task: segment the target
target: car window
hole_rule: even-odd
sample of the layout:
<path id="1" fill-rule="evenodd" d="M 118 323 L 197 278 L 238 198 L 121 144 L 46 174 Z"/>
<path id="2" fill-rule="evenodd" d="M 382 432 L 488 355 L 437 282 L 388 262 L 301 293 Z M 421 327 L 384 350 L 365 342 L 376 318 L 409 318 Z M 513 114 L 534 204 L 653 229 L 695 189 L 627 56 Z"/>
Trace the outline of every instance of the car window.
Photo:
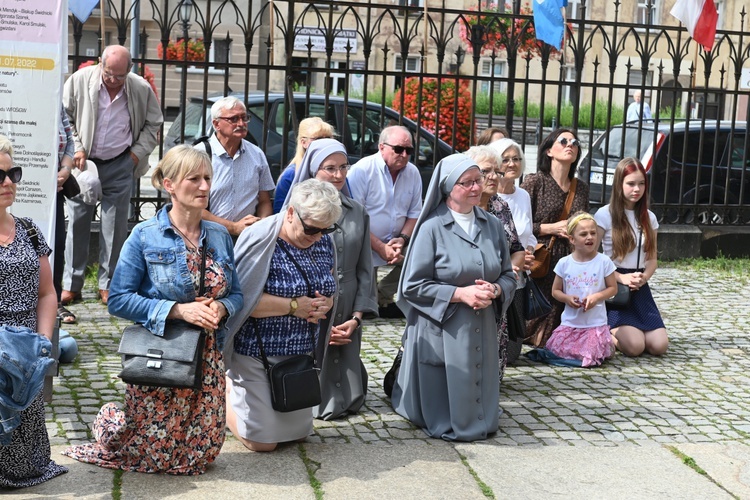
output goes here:
<path id="1" fill-rule="evenodd" d="M 295 110 L 298 121 L 310 117 L 319 117 L 336 127 L 335 118 L 335 109 L 333 105 L 329 105 L 327 117 L 326 114 L 326 107 L 321 103 L 310 103 L 306 114 L 304 100 L 295 100 Z M 272 126 L 276 133 L 282 136 L 284 129 L 284 101 L 280 99 L 277 103 Z M 289 137 L 289 141 L 296 141 L 295 129 L 292 125 L 291 113 L 287 113 L 286 120 L 288 125 Z"/>
<path id="2" fill-rule="evenodd" d="M 750 167 L 750 151 L 746 150 L 744 136 L 744 131 L 735 131 L 730 152 L 729 165 L 733 167 L 743 167 L 743 158 L 745 161 L 744 166 Z"/>
<path id="3" fill-rule="evenodd" d="M 379 136 L 381 128 L 378 123 L 380 112 L 373 110 L 366 110 L 364 117 L 364 127 L 363 124 L 363 112 L 362 108 L 350 106 L 347 109 L 347 114 L 344 126 L 344 130 L 339 131 L 342 137 L 343 142 L 346 143 L 347 139 L 343 136 L 347 136 L 353 149 L 353 153 L 362 157 L 374 154 L 378 151 Z"/>
<path id="4" fill-rule="evenodd" d="M 607 158 L 614 158 L 633 157 L 642 158 L 650 145 L 652 145 L 654 138 L 654 130 L 650 129 L 641 129 L 641 147 L 639 152 L 637 147 L 638 143 L 638 129 L 634 127 L 629 127 L 625 129 L 623 149 L 623 131 L 622 127 L 616 127 L 609 130 L 609 143 L 607 144 L 607 135 L 602 136 L 599 140 L 598 144 L 592 149 L 592 158 L 599 160 L 603 160 Z M 604 149 L 608 146 L 608 150 Z"/>
<path id="5" fill-rule="evenodd" d="M 188 102 L 185 114 L 185 144 L 190 144 L 203 135 L 201 128 L 201 116 L 203 112 L 203 108 L 201 104 L 194 102 Z M 176 138 L 180 137 L 181 118 L 179 116 L 172 124 L 167 134 L 168 136 Z M 206 129 L 208 132 L 211 128 L 211 123 L 207 116 Z"/>
<path id="6" fill-rule="evenodd" d="M 715 130 L 707 130 L 703 133 L 701 149 L 701 131 L 692 131 L 688 134 L 687 149 L 685 149 L 684 140 L 685 135 L 679 134 L 675 139 L 672 156 L 674 162 L 682 164 L 684 152 L 684 164 L 696 165 L 700 162 L 702 166 L 711 166 L 719 164 L 725 149 L 728 138 L 727 132 L 720 131 L 718 135 L 718 142 Z"/>

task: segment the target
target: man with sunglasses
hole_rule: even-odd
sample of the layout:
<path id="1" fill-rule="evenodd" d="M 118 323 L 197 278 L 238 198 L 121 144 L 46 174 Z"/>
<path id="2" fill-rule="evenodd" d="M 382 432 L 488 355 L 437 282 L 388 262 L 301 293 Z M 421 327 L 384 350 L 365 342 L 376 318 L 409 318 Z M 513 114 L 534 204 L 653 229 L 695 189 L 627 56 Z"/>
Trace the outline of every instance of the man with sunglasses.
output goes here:
<path id="1" fill-rule="evenodd" d="M 266 158 L 262 150 L 246 140 L 248 118 L 245 104 L 235 97 L 228 96 L 216 101 L 211 108 L 212 123 L 215 133 L 207 141 L 199 143 L 195 147 L 206 151 L 212 158 L 213 176 L 209 199 L 209 207 L 204 212 L 203 218 L 224 225 L 235 240 L 245 228 L 272 214 L 271 194 L 275 187 Z"/>
<path id="2" fill-rule="evenodd" d="M 370 217 L 370 238 L 375 277 L 379 266 L 392 265 L 392 269 L 377 285 L 377 293 L 381 317 L 396 317 L 403 316 L 392 300 L 398 285 L 402 264 L 413 229 L 422 207 L 422 181 L 418 168 L 408 160 L 414 152 L 412 136 L 407 128 L 400 126 L 391 126 L 383 129 L 379 139 L 379 151 L 373 155 L 363 158 L 351 168 L 347 178 L 352 197 L 364 206 Z"/>
<path id="3" fill-rule="evenodd" d="M 75 143 L 74 167 L 84 171 L 87 159 L 96 164 L 102 188 L 98 280 L 99 296 L 105 305 L 108 300 L 110 281 L 122 247 L 127 236 L 129 204 L 133 182 L 149 170 L 148 158 L 157 144 L 157 134 L 163 121 L 160 105 L 150 85 L 143 78 L 132 72 L 132 58 L 127 48 L 117 45 L 104 48 L 99 64 L 80 69 L 66 81 L 63 94 L 63 105 L 68 116 Z M 88 256 L 91 227 L 95 206 L 88 205 L 78 196 L 67 200 L 69 223 L 65 251 L 65 263 L 61 304 L 66 305 L 81 298 Z"/>

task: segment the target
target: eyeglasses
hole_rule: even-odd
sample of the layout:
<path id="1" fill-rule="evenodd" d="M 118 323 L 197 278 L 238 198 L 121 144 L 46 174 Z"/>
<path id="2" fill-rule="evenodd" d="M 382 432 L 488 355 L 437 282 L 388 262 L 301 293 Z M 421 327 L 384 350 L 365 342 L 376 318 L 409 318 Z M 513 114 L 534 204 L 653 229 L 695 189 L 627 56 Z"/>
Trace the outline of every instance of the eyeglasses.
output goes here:
<path id="1" fill-rule="evenodd" d="M 502 164 L 505 165 L 509 165 L 512 163 L 518 164 L 522 161 L 520 157 L 503 157 L 502 160 Z"/>
<path id="2" fill-rule="evenodd" d="M 219 116 L 218 119 L 222 119 L 234 125 L 235 124 L 239 123 L 241 121 L 245 123 L 246 123 L 250 120 L 248 115 L 235 115 L 233 116 L 227 117 Z"/>
<path id="3" fill-rule="evenodd" d="M 470 189 L 475 185 L 476 185 L 481 187 L 483 183 L 483 179 L 481 177 L 477 179 L 461 182 L 456 182 L 456 185 L 460 186 L 465 189 Z"/>
<path id="4" fill-rule="evenodd" d="M 559 143 L 562 147 L 566 147 L 569 145 L 572 147 L 580 147 L 580 142 L 579 140 L 574 138 L 570 139 L 568 139 L 565 137 L 558 137 L 555 142 Z"/>
<path id="5" fill-rule="evenodd" d="M 345 164 L 337 167 L 333 166 L 322 167 L 318 170 L 325 172 L 329 175 L 334 176 L 337 172 L 345 175 L 350 166 L 349 164 Z"/>
<path id="6" fill-rule="evenodd" d="M 302 225 L 304 234 L 311 236 L 315 235 L 319 233 L 326 235 L 331 233 L 336 230 L 336 225 L 328 228 L 319 228 L 307 225 L 302 218 L 298 211 L 295 208 L 295 210 Z"/>
<path id="7" fill-rule="evenodd" d="M 491 175 L 494 175 L 500 177 L 504 177 L 505 173 L 506 172 L 496 169 L 490 169 L 486 170 L 480 169 L 481 176 L 485 178 Z"/>
<path id="8" fill-rule="evenodd" d="M 413 154 L 414 150 L 414 148 L 410 146 L 408 147 L 400 146 L 396 146 L 386 143 L 382 143 L 385 145 L 390 147 L 397 155 L 402 155 L 405 151 L 409 156 Z"/>
<path id="9" fill-rule="evenodd" d="M 102 72 L 103 77 L 110 79 L 113 79 L 120 82 L 125 81 L 127 77 L 127 73 L 123 75 L 116 75 L 105 69 L 103 69 Z"/>
<path id="10" fill-rule="evenodd" d="M 22 176 L 22 167 L 13 167 L 6 171 L 0 169 L 0 184 L 4 184 L 6 177 L 10 179 L 13 184 L 17 183 L 21 180 Z"/>

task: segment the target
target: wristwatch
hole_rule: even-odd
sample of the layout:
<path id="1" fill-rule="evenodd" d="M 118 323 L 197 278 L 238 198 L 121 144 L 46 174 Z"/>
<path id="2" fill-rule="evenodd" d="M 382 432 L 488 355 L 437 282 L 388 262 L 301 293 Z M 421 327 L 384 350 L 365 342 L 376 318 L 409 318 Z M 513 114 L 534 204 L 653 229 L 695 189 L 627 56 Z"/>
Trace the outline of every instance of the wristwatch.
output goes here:
<path id="1" fill-rule="evenodd" d="M 298 303 L 296 298 L 292 298 L 290 302 L 290 308 L 288 314 L 289 315 L 294 315 L 298 307 Z"/>
<path id="2" fill-rule="evenodd" d="M 411 238 L 410 236 L 405 234 L 406 233 L 401 233 L 397 236 L 403 239 L 404 241 L 405 246 L 408 246 Z"/>

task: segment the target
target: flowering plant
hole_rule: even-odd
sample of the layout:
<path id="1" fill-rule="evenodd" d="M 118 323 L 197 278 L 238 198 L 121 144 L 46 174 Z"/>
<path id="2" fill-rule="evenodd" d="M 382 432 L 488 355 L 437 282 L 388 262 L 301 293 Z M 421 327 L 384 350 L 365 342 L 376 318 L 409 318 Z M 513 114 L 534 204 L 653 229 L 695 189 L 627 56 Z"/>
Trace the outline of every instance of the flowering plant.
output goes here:
<path id="1" fill-rule="evenodd" d="M 205 47 L 202 37 L 195 39 L 188 39 L 187 44 L 187 61 L 204 61 L 205 57 Z M 167 60 L 181 61 L 185 60 L 185 50 L 186 44 L 183 37 L 176 40 L 169 40 L 167 45 L 166 56 Z M 161 42 L 157 47 L 157 57 L 163 58 L 163 47 Z"/>
<path id="2" fill-rule="evenodd" d="M 472 99 L 468 80 L 460 80 L 457 87 L 455 80 L 443 79 L 438 89 L 438 82 L 436 78 L 424 78 L 421 82 L 421 108 L 419 107 L 420 85 L 420 79 L 416 77 L 407 78 L 403 87 L 396 92 L 393 99 L 393 107 L 406 117 L 416 121 L 420 117 L 420 125 L 437 136 L 448 144 L 453 144 L 457 150 L 463 151 L 469 148 L 471 138 L 474 134 L 471 129 L 471 121 Z M 437 115 L 438 98 L 440 103 L 440 116 Z M 401 109 L 401 95 L 403 91 L 403 109 Z"/>
<path id="3" fill-rule="evenodd" d="M 493 51 L 497 54 L 503 51 L 507 51 L 507 46 L 513 36 L 518 40 L 517 51 L 522 58 L 526 55 L 539 56 L 541 52 L 542 42 L 536 39 L 533 21 L 521 18 L 515 18 L 511 16 L 487 15 L 466 15 L 459 26 L 459 36 L 463 40 L 468 52 L 472 53 L 471 33 L 474 26 L 480 25 L 484 26 L 485 42 L 482 46 L 482 55 L 490 55 Z M 511 4 L 506 4 L 502 11 L 499 4 L 495 4 L 484 9 L 481 13 L 496 14 L 513 11 Z M 521 6 L 520 15 L 529 16 L 534 12 L 527 6 Z M 559 57 L 558 51 L 552 48 L 551 56 Z M 467 10 L 477 11 L 477 7 L 471 7 Z"/>
<path id="4" fill-rule="evenodd" d="M 158 100 L 158 92 L 155 83 L 155 76 L 154 74 L 147 65 L 143 65 L 143 78 L 148 82 L 157 98 Z M 83 68 L 98 64 L 98 61 L 94 60 L 90 60 L 80 64 L 78 68 L 79 70 Z"/>

